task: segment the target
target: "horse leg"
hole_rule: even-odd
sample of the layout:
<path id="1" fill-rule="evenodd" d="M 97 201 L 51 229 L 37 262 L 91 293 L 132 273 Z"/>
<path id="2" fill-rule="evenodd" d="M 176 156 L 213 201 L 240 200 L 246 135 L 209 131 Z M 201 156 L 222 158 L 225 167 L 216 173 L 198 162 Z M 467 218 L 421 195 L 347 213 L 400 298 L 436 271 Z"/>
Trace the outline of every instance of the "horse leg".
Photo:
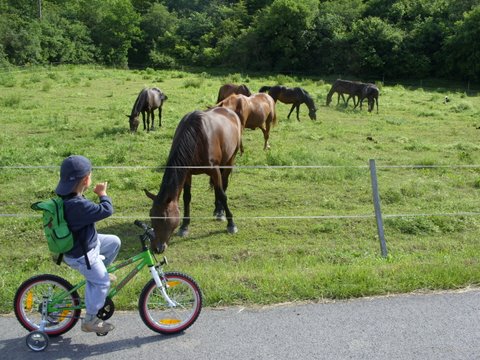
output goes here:
<path id="1" fill-rule="evenodd" d="M 296 109 L 297 121 L 301 121 L 299 119 L 299 109 L 300 105 L 298 105 L 300 104 L 296 105 Z"/>
<path id="2" fill-rule="evenodd" d="M 142 111 L 142 116 L 144 128 L 145 131 L 146 129 L 146 124 L 145 113 L 146 112 Z M 148 120 L 148 113 L 147 115 L 147 122 Z"/>
<path id="3" fill-rule="evenodd" d="M 159 127 L 163 126 L 162 125 L 162 105 L 158 108 L 159 118 Z"/>
<path id="4" fill-rule="evenodd" d="M 225 192 L 221 187 L 217 186 L 215 188 L 215 196 L 221 204 L 223 207 L 225 211 L 227 222 L 227 229 L 228 233 L 233 234 L 238 232 L 238 229 L 235 224 L 233 220 L 233 215 L 230 210 L 227 203 L 227 197 Z"/>
<path id="5" fill-rule="evenodd" d="M 151 110 L 151 128 L 150 128 L 153 132 L 154 128 L 154 110 Z"/>
<path id="6" fill-rule="evenodd" d="M 287 119 L 289 119 L 291 114 L 293 111 L 295 107 L 295 103 L 294 105 L 292 105 L 291 109 L 287 117 Z"/>
<path id="7" fill-rule="evenodd" d="M 179 236 L 184 237 L 188 235 L 188 229 L 190 222 L 190 213 L 191 191 L 191 176 L 189 176 L 186 181 L 183 188 L 183 195 L 184 211 L 184 215 L 182 221 L 182 223 L 179 229 L 178 234 Z"/>
<path id="8" fill-rule="evenodd" d="M 225 210 L 225 208 L 221 200 L 216 192 L 215 193 L 215 209 L 213 214 L 217 221 L 226 221 Z M 228 178 L 231 171 L 230 169 L 220 169 L 220 176 L 222 180 L 223 192 L 224 190 L 225 194 L 228 186 Z M 213 185 L 213 181 L 212 179 L 212 183 Z"/>
<path id="9" fill-rule="evenodd" d="M 270 123 L 268 123 L 267 122 L 266 127 L 261 127 L 262 133 L 263 131 L 264 139 L 264 150 L 266 150 L 270 149 L 270 146 L 268 142 L 269 136 L 270 127 Z"/>
<path id="10" fill-rule="evenodd" d="M 349 94 L 349 97 L 347 99 L 347 105 L 345 106 L 348 106 L 348 102 L 351 98 L 353 101 L 354 106 L 353 110 L 354 109 L 358 106 L 359 102 L 359 98 L 356 98 L 356 96 L 351 94 Z"/>
<path id="11" fill-rule="evenodd" d="M 215 208 L 213 214 L 216 220 L 219 221 L 226 221 L 225 210 L 223 204 L 219 198 L 217 192 L 215 192 Z"/>

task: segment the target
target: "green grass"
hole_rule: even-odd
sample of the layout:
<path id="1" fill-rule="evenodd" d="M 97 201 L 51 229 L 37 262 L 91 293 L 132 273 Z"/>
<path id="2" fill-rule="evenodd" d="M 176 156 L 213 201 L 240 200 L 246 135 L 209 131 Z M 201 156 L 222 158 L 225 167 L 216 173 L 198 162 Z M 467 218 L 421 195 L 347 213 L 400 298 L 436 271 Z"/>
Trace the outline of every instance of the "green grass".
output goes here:
<path id="1" fill-rule="evenodd" d="M 165 164 L 176 125 L 187 112 L 215 104 L 219 87 L 226 82 L 246 83 L 253 92 L 265 85 L 303 86 L 312 95 L 318 108 L 316 123 L 309 120 L 306 106 L 300 108 L 301 121 L 297 122 L 294 115 L 287 121 L 290 105 L 277 103 L 278 125 L 271 131 L 269 151 L 263 151 L 263 136 L 259 130 L 244 132 L 245 153 L 238 157 L 227 194 L 240 233 L 232 236 L 226 233 L 226 224 L 212 220 L 213 196 L 205 176 L 195 177 L 193 182 L 192 219 L 189 238 L 174 237 L 166 254 L 170 263 L 167 270 L 183 271 L 193 276 L 203 289 L 207 306 L 263 304 L 330 298 L 335 299 L 404 292 L 422 289 L 451 289 L 480 284 L 480 248 L 478 244 L 480 184 L 480 155 L 478 141 L 480 122 L 480 97 L 437 85 L 427 89 L 382 85 L 379 103 L 380 112 L 371 114 L 333 103 L 326 108 L 325 101 L 332 79 L 290 77 L 283 75 L 219 74 L 203 72 L 140 70 L 133 71 L 67 66 L 47 69 L 39 68 L 0 74 L 0 104 L 2 131 L 0 135 L 0 247 L 0 313 L 11 312 L 15 290 L 24 279 L 41 272 L 60 274 L 73 281 L 79 278 L 76 272 L 55 265 L 50 259 L 36 213 L 29 209 L 31 203 L 49 196 L 57 183 L 58 168 L 63 158 L 71 154 L 83 154 L 94 163 L 93 181 L 107 181 L 116 210 L 115 216 L 98 224 L 99 231 L 118 234 L 123 242 L 120 260 L 129 257 L 139 249 L 134 219 L 148 220 L 150 202 L 141 189 L 158 190 L 163 173 L 156 168 Z M 163 127 L 151 132 L 129 133 L 127 117 L 138 93 L 145 86 L 158 86 L 169 96 L 163 110 Z M 375 159 L 389 256 L 382 259 L 375 223 L 368 160 Z M 138 296 L 149 275 L 141 274 L 114 299 L 117 309 L 136 308 Z M 320 166 L 312 168 L 294 168 L 295 165 Z M 445 93 L 452 101 L 443 105 Z M 86 195 L 95 200 L 91 191 Z"/>

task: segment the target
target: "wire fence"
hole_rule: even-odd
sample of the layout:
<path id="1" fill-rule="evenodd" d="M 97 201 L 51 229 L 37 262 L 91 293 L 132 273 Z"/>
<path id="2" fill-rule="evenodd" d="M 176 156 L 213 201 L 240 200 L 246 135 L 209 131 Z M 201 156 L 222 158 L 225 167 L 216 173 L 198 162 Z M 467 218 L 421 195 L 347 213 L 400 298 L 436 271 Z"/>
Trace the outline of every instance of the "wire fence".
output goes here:
<path id="1" fill-rule="evenodd" d="M 369 165 L 267 165 L 246 165 L 236 166 L 219 166 L 220 169 L 230 169 L 237 171 L 252 169 L 264 169 L 268 170 L 279 169 L 346 169 L 350 168 L 361 169 L 369 169 Z M 340 215 L 342 214 L 326 215 L 286 216 L 285 215 L 271 216 L 235 216 L 236 219 L 246 219 L 285 220 L 289 219 L 296 220 L 310 219 L 315 220 L 338 219 L 368 219 L 375 218 L 374 212 L 366 214 Z M 376 165 L 376 169 L 380 170 L 395 169 L 458 169 L 480 169 L 480 164 L 466 165 L 461 164 L 445 165 L 423 165 L 419 164 L 405 165 L 390 165 Z M 427 217 L 436 216 L 434 217 L 479 216 L 480 212 L 475 212 L 461 211 L 459 212 L 416 213 L 382 214 L 383 218 Z M 93 169 L 122 170 L 129 170 L 133 171 L 146 170 L 163 171 L 168 168 L 182 169 L 186 168 L 193 169 L 211 169 L 211 166 L 173 166 L 169 167 L 165 166 L 93 166 Z M 56 165 L 7 165 L 0 166 L 0 170 L 16 170 L 39 169 L 58 171 L 59 167 Z M 25 218 L 38 217 L 39 215 L 33 214 L 11 213 L 0 213 L 0 217 Z M 113 215 L 111 219 L 137 219 L 139 215 L 132 214 L 127 216 Z M 190 219 L 205 219 L 208 217 L 196 216 Z"/>

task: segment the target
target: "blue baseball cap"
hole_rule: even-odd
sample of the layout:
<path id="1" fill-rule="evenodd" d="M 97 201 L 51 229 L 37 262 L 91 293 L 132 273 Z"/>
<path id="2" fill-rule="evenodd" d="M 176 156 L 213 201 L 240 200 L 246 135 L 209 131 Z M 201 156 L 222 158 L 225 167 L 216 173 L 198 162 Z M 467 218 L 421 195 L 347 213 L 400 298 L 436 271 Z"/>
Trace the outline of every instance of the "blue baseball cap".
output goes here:
<path id="1" fill-rule="evenodd" d="M 80 155 L 71 155 L 64 160 L 61 165 L 60 172 L 60 179 L 55 191 L 59 196 L 66 195 L 72 193 L 75 187 L 80 180 L 91 172 L 92 167 L 91 162 L 87 158 Z"/>

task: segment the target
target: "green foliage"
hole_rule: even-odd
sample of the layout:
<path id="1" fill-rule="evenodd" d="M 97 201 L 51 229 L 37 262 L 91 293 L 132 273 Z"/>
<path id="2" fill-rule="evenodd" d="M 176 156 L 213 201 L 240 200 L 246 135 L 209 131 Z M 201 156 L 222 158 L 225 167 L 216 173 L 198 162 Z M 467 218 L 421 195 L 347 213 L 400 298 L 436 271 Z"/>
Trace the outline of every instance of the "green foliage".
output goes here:
<path id="1" fill-rule="evenodd" d="M 447 63 L 451 72 L 461 74 L 465 77 L 474 80 L 480 80 L 480 53 L 478 50 L 478 46 L 480 35 L 480 29 L 478 25 L 480 21 L 480 4 L 470 11 L 465 13 L 462 20 L 459 20 L 455 25 L 453 34 L 447 38 L 446 50 L 447 58 Z"/>
<path id="2" fill-rule="evenodd" d="M 362 19 L 355 21 L 352 28 L 350 43 L 352 46 L 352 52 L 350 64 L 350 69 L 353 73 L 380 74 L 394 75 L 391 71 L 395 71 L 399 56 L 401 52 L 401 45 L 403 41 L 403 36 L 402 32 L 379 18 L 371 17 L 370 18 Z"/>
<path id="3" fill-rule="evenodd" d="M 0 13 L 0 66 L 69 63 L 80 64 L 95 63 L 134 68 L 152 66 L 161 69 L 195 65 L 205 67 L 220 66 L 237 71 L 253 70 L 309 73 L 327 75 L 352 74 L 360 77 L 423 78 L 438 76 L 479 81 L 478 56 L 476 48 L 480 7 L 477 0 L 428 0 L 424 1 L 400 0 L 385 1 L 379 0 L 300 0 L 184 1 L 117 0 L 43 1 L 42 19 L 38 18 L 36 6 L 31 2 L 22 0 L 5 2 Z"/>

